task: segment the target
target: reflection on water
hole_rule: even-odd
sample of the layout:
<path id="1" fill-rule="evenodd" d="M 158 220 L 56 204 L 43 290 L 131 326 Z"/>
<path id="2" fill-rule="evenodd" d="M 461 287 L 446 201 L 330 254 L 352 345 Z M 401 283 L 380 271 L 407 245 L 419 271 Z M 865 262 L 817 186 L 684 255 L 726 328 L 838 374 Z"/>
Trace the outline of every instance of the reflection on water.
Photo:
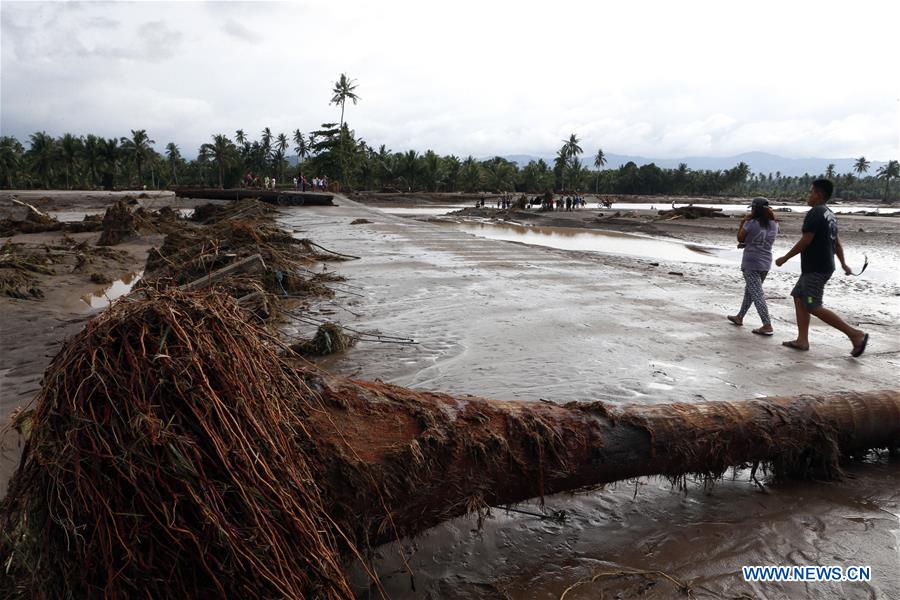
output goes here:
<path id="1" fill-rule="evenodd" d="M 100 215 L 104 214 L 105 209 L 82 209 L 84 210 L 66 211 L 48 211 L 48 214 L 61 222 L 78 222 L 83 220 L 87 216 Z"/>
<path id="2" fill-rule="evenodd" d="M 103 308 L 109 305 L 113 301 L 129 293 L 142 276 L 143 271 L 125 274 L 122 278 L 115 281 L 107 287 L 99 289 L 91 294 L 86 294 L 80 299 L 92 308 Z"/>
<path id="3" fill-rule="evenodd" d="M 529 226 L 517 224 L 470 221 L 433 221 L 435 223 L 483 238 L 516 242 L 565 250 L 605 253 L 668 262 L 681 262 L 740 266 L 743 251 L 738 248 L 696 244 L 636 234 L 606 230 Z M 871 264 L 860 279 L 895 285 L 900 284 L 900 270 L 896 256 L 876 250 L 869 249 L 868 254 Z M 862 250 L 848 250 L 847 261 L 858 268 L 863 262 Z M 791 240 L 781 237 L 772 250 L 776 257 L 788 251 Z M 779 269 L 791 273 L 798 273 L 800 269 L 800 259 L 794 259 Z"/>
<path id="4" fill-rule="evenodd" d="M 436 206 L 432 205 L 419 207 L 377 207 L 379 210 L 388 214 L 400 216 L 441 216 L 464 208 L 474 206 L 471 204 L 463 205 L 450 205 Z"/>
<path id="5" fill-rule="evenodd" d="M 86 216 L 103 215 L 106 209 L 99 208 L 90 208 L 78 210 L 51 210 L 46 212 L 61 222 L 81 222 Z M 182 218 L 190 218 L 194 212 L 194 208 L 179 208 L 175 210 L 179 213 Z"/>
<path id="6" fill-rule="evenodd" d="M 900 208 L 890 208 L 865 205 L 853 205 L 829 204 L 829 209 L 838 214 L 848 214 L 858 212 L 877 212 L 881 214 L 889 214 L 900 213 Z M 671 210 L 671 203 L 659 202 L 661 203 L 613 203 L 611 209 L 623 211 L 634 210 Z M 742 214 L 749 211 L 749 204 L 721 204 L 693 203 L 693 207 L 718 208 L 725 214 Z M 787 209 L 789 212 L 804 213 L 809 210 L 809 206 L 798 204 L 790 204 L 786 205 L 772 205 L 773 210 L 779 211 Z M 676 202 L 675 207 L 684 207 L 689 203 Z M 588 203 L 588 208 L 596 208 L 596 203 Z"/>
<path id="7" fill-rule="evenodd" d="M 455 229 L 484 238 L 517 242 L 566 250 L 597 252 L 632 256 L 641 258 L 714 264 L 729 264 L 740 263 L 741 251 L 736 248 L 731 249 L 713 246 L 704 246 L 614 231 L 531 226 L 503 223 L 455 222 L 442 223 Z"/>

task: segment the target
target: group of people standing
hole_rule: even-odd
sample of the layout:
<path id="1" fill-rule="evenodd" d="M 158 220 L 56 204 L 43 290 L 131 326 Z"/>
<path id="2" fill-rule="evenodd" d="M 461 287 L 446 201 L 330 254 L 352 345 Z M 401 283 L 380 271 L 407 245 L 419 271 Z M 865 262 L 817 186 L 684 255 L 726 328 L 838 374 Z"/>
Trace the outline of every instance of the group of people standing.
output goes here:
<path id="1" fill-rule="evenodd" d="M 795 339 L 783 342 L 783 346 L 801 351 L 809 350 L 808 334 L 811 314 L 845 334 L 852 344 L 851 356 L 856 357 L 863 355 L 870 336 L 863 331 L 851 326 L 835 313 L 823 306 L 824 289 L 835 270 L 835 255 L 847 276 L 853 272 L 845 262 L 843 248 L 840 242 L 836 217 L 826 204 L 833 193 L 833 183 L 826 179 L 817 179 L 812 184 L 807 204 L 811 207 L 804 219 L 801 237 L 787 253 L 774 261 L 779 268 L 799 253 L 801 257 L 801 274 L 791 293 L 794 303 L 798 333 Z M 772 248 L 780 227 L 766 198 L 758 197 L 752 200 L 751 212 L 742 219 L 737 235 L 739 247 L 744 247 L 741 268 L 745 282 L 743 302 L 738 314 L 726 317 L 733 325 L 742 326 L 743 320 L 751 305 L 755 306 L 762 323 L 761 327 L 751 330 L 757 335 L 772 336 L 774 332 L 762 286 L 773 262 Z"/>
<path id="2" fill-rule="evenodd" d="M 275 190 L 276 182 L 276 178 L 274 177 L 264 176 L 261 180 L 259 175 L 255 175 L 249 172 L 243 177 L 243 185 L 247 188 L 258 188 L 266 190 Z"/>
<path id="3" fill-rule="evenodd" d="M 584 197 L 577 195 L 557 198 L 553 197 L 542 199 L 541 206 L 541 210 L 546 211 L 571 211 L 587 206 Z"/>
<path id="4" fill-rule="evenodd" d="M 292 182 L 294 188 L 303 191 L 310 189 L 317 191 L 322 190 L 327 190 L 329 183 L 327 176 L 319 177 L 313 177 L 311 185 L 301 171 L 296 177 L 293 177 Z M 243 185 L 247 188 L 257 188 L 274 191 L 278 180 L 274 177 L 264 176 L 261 181 L 259 176 L 249 172 L 243 177 Z"/>

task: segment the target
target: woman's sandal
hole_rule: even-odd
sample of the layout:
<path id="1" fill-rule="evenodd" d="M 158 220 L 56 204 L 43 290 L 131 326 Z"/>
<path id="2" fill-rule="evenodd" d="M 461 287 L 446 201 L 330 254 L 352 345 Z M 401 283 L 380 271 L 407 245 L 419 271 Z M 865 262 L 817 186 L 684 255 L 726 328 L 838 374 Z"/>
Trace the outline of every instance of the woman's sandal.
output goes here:
<path id="1" fill-rule="evenodd" d="M 769 330 L 771 331 L 762 330 L 761 328 L 757 328 L 752 330 L 752 333 L 763 336 L 772 336 L 774 335 L 774 331 Z"/>

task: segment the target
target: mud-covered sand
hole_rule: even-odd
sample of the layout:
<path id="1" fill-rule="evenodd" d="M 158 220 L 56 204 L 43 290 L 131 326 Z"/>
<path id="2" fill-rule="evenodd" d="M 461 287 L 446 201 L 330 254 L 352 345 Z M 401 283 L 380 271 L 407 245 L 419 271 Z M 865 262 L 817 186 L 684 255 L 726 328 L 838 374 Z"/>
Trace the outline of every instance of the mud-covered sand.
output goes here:
<path id="1" fill-rule="evenodd" d="M 896 388 L 900 371 L 900 290 L 897 285 L 837 277 L 829 287 L 827 303 L 873 335 L 863 359 L 849 358 L 849 342 L 837 332 L 814 322 L 808 354 L 785 350 L 778 342 L 793 337 L 793 312 L 788 296 L 795 275 L 775 270 L 765 282 L 777 336 L 762 339 L 723 320 L 739 303 L 743 282 L 734 267 L 561 250 L 483 239 L 446 227 L 393 216 L 338 197 L 338 207 L 282 209 L 281 223 L 334 249 L 364 258 L 330 267 L 349 278 L 342 294 L 317 306 L 320 315 L 360 330 L 416 338 L 416 346 L 361 342 L 345 354 L 321 362 L 337 372 L 425 389 L 526 401 L 605 400 L 639 402 L 710 400 L 824 391 Z M 825 598 L 900 598 L 900 463 L 885 457 L 849 467 L 851 477 L 837 483 L 796 482 L 760 492 L 742 472 L 708 491 L 691 481 L 685 494 L 654 478 L 545 499 L 547 511 L 565 511 L 562 523 L 497 509 L 479 530 L 474 517 L 454 520 L 402 545 L 414 577 L 408 575 L 395 545 L 379 549 L 375 564 L 390 598 L 558 598 L 567 588 L 600 571 L 628 569 L 660 570 L 694 585 L 696 597 Z M 76 331 L 90 314 L 77 298 L 93 285 L 71 280 L 38 301 L 3 300 L 0 417 L 39 388 L 41 372 L 65 336 Z M 818 584 L 745 584 L 740 577 L 741 564 L 870 565 L 874 574 L 871 583 Z M 663 598 L 680 597 L 664 578 L 615 577 L 574 588 L 565 598 L 633 597 Z M 713 222 L 669 223 L 658 233 L 708 243 L 732 237 L 737 220 L 717 219 Z M 883 232 L 872 250 L 895 253 L 897 218 L 876 218 L 867 227 Z M 139 267 L 152 240 L 141 240 L 123 273 Z M 867 238 L 852 238 L 845 217 L 840 217 L 845 247 Z M 785 236 L 797 226 L 785 220 Z M 518 507 L 538 512 L 538 504 Z M 756 323 L 752 309 L 746 323 Z"/>
<path id="2" fill-rule="evenodd" d="M 780 340 L 793 338 L 793 308 L 788 296 L 796 275 L 774 270 L 766 283 L 777 336 L 763 339 L 724 321 L 738 306 L 744 284 L 736 267 L 631 258 L 591 252 L 577 252 L 483 239 L 443 226 L 395 216 L 338 198 L 338 209 L 311 209 L 285 214 L 284 221 L 363 259 L 344 263 L 336 269 L 355 285 L 334 304 L 321 304 L 322 313 L 356 329 L 416 338 L 415 347 L 362 342 L 344 355 L 322 363 L 337 372 L 432 390 L 534 401 L 603 400 L 638 402 L 710 400 L 831 391 L 897 388 L 900 357 L 898 286 L 838 276 L 829 288 L 828 304 L 873 334 L 865 357 L 852 359 L 846 337 L 814 322 L 811 352 L 799 353 L 780 347 Z M 661 570 L 694 584 L 696 597 L 825 598 L 892 598 L 900 596 L 898 561 L 900 463 L 886 458 L 850 468 L 851 477 L 838 483 L 785 483 L 763 494 L 750 483 L 746 471 L 716 486 L 709 495 L 697 481 L 683 494 L 656 478 L 546 499 L 547 511 L 566 511 L 564 524 L 497 509 L 480 531 L 474 518 L 458 519 L 405 544 L 416 590 L 395 547 L 382 548 L 376 565 L 391 598 L 559 598 L 566 588 L 599 571 L 627 569 Z M 874 580 L 867 584 L 745 584 L 739 566 L 752 564 L 871 565 Z M 670 598 L 680 596 L 664 579 L 614 578 L 570 591 L 570 598 L 629 597 Z M 710 230 L 730 239 L 738 220 L 723 219 Z M 875 220 L 888 242 L 896 219 Z M 349 226 L 358 217 L 372 223 Z M 706 224 L 693 222 L 694 235 Z"/>

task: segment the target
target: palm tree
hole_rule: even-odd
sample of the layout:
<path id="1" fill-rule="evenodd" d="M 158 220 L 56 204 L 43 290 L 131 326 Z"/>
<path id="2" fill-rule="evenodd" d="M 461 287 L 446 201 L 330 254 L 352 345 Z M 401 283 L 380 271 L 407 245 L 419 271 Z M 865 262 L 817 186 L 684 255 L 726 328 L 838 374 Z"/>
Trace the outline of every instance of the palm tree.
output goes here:
<path id="1" fill-rule="evenodd" d="M 482 174 L 480 166 L 476 160 L 470 154 L 465 160 L 462 165 L 460 176 L 461 183 L 465 191 L 472 192 L 477 190 L 481 187 Z"/>
<path id="2" fill-rule="evenodd" d="M 853 169 L 857 174 L 857 176 L 861 181 L 863 173 L 867 173 L 870 167 L 870 162 L 864 156 L 860 156 L 854 163 Z"/>
<path id="3" fill-rule="evenodd" d="M 182 158 L 178 146 L 173 142 L 169 142 L 166 147 L 166 155 L 172 174 L 175 185 L 178 185 L 177 174 L 177 165 Z"/>
<path id="4" fill-rule="evenodd" d="M 279 133 L 276 139 L 275 147 L 277 152 L 275 163 L 279 171 L 281 183 L 284 183 L 284 156 L 289 144 L 287 137 L 284 133 Z"/>
<path id="5" fill-rule="evenodd" d="M 273 166 L 274 166 L 275 170 L 279 175 L 282 183 L 283 183 L 283 176 L 285 160 L 285 152 L 280 146 L 276 146 L 271 154 Z"/>
<path id="6" fill-rule="evenodd" d="M 579 193 L 580 187 L 580 183 L 585 173 L 585 169 L 577 155 L 570 160 L 566 166 L 566 169 L 568 174 L 568 178 L 574 191 Z"/>
<path id="7" fill-rule="evenodd" d="M 309 154 L 309 145 L 305 136 L 299 129 L 296 129 L 293 134 L 293 140 L 295 144 L 294 149 L 298 158 L 298 164 L 302 163 Z"/>
<path id="8" fill-rule="evenodd" d="M 66 185 L 67 189 L 71 189 L 70 184 L 70 175 L 75 175 L 76 162 L 81 150 L 81 139 L 69 133 L 65 133 L 59 141 L 59 149 L 61 158 L 65 167 L 66 181 Z"/>
<path id="9" fill-rule="evenodd" d="M 20 142 L 14 137 L 10 136 L 2 136 L 0 139 L 0 170 L 9 188 L 13 188 L 13 175 L 18 173 L 21 167 L 24 153 L 24 149 Z"/>
<path id="10" fill-rule="evenodd" d="M 122 150 L 119 145 L 119 140 L 115 138 L 103 139 L 105 138 L 99 138 L 99 153 L 104 165 L 104 187 L 111 188 L 115 188 L 116 179 L 118 172 L 118 168 L 121 157 Z"/>
<path id="11" fill-rule="evenodd" d="M 408 150 L 405 154 L 401 154 L 401 158 L 399 162 L 399 168 L 401 176 L 405 181 L 408 191 L 413 191 L 420 166 L 418 153 L 414 150 Z"/>
<path id="12" fill-rule="evenodd" d="M 830 163 L 829 165 L 828 163 L 825 173 L 825 178 L 830 179 L 828 180 L 833 180 L 835 175 L 835 165 L 834 163 Z"/>
<path id="13" fill-rule="evenodd" d="M 270 127 L 265 127 L 262 133 L 261 144 L 265 154 L 268 155 L 271 149 L 271 143 L 273 136 Z"/>
<path id="14" fill-rule="evenodd" d="M 130 154 L 138 172 L 138 188 L 143 184 L 143 173 L 142 169 L 148 155 L 153 150 L 149 147 L 156 142 L 150 139 L 144 129 L 139 130 L 131 130 L 132 138 L 121 137 L 122 151 L 127 154 Z"/>
<path id="15" fill-rule="evenodd" d="M 602 149 L 598 149 L 597 153 L 594 160 L 594 166 L 600 171 L 607 163 L 607 159 Z M 599 193 L 599 186 L 600 178 L 599 173 L 596 179 L 596 193 Z"/>
<path id="16" fill-rule="evenodd" d="M 204 156 L 212 159 L 217 164 L 219 177 L 219 187 L 224 189 L 224 177 L 225 169 L 231 164 L 237 153 L 237 149 L 233 142 L 223 134 L 217 134 L 212 136 L 213 140 L 212 144 L 208 143 L 201 145 L 201 152 Z"/>
<path id="17" fill-rule="evenodd" d="M 512 189 L 515 183 L 514 178 L 514 169 L 512 163 L 501 157 L 497 156 L 483 163 L 487 179 L 488 186 L 497 192 L 504 192 Z"/>
<path id="18" fill-rule="evenodd" d="M 238 146 L 243 146 L 247 142 L 247 138 L 243 129 L 239 129 L 235 131 L 236 135 L 235 141 Z"/>
<path id="19" fill-rule="evenodd" d="M 441 180 L 441 162 L 439 157 L 433 150 L 429 149 L 421 159 L 423 177 L 427 191 L 436 192 Z"/>
<path id="20" fill-rule="evenodd" d="M 360 98 L 355 92 L 357 86 L 355 80 L 349 79 L 345 73 L 341 73 L 340 77 L 334 85 L 332 98 L 329 104 L 340 104 L 341 108 L 341 115 L 339 129 L 343 129 L 345 103 L 349 98 L 355 106 Z"/>
<path id="21" fill-rule="evenodd" d="M 567 159 L 571 158 L 583 153 L 582 149 L 579 145 L 580 141 L 575 133 L 571 133 L 569 140 L 564 140 L 563 150 Z"/>
<path id="22" fill-rule="evenodd" d="M 82 157 L 83 163 L 89 177 L 91 185 L 96 185 L 99 177 L 99 170 L 102 162 L 101 147 L 102 139 L 92 134 L 88 134 L 85 138 L 82 144 Z"/>
<path id="23" fill-rule="evenodd" d="M 29 135 L 30 146 L 29 150 L 25 153 L 31 164 L 33 170 L 44 187 L 49 189 L 49 185 L 56 159 L 56 153 L 57 149 L 55 140 L 45 132 L 42 131 Z"/>
<path id="24" fill-rule="evenodd" d="M 887 201 L 889 194 L 889 187 L 891 179 L 900 178 L 900 161 L 892 160 L 886 164 L 879 168 L 877 172 L 877 177 L 885 180 L 885 189 L 883 201 Z"/>

